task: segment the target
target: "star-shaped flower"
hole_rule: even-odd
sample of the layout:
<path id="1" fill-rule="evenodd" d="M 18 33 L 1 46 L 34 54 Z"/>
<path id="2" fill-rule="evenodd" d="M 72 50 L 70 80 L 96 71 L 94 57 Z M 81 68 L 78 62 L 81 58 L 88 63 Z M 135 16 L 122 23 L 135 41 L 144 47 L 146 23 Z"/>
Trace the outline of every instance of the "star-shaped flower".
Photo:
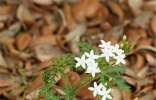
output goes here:
<path id="1" fill-rule="evenodd" d="M 121 54 L 125 52 L 121 49 L 119 49 L 119 45 L 117 44 L 114 46 L 112 46 L 112 51 L 116 53 L 117 54 Z"/>
<path id="2" fill-rule="evenodd" d="M 95 77 L 95 74 L 100 72 L 102 71 L 98 68 L 97 67 L 98 63 L 93 62 L 89 62 L 88 64 L 87 62 L 87 67 L 88 65 L 86 72 L 84 73 L 91 73 L 92 77 Z"/>
<path id="3" fill-rule="evenodd" d="M 94 55 L 94 51 L 92 50 L 91 49 L 90 54 L 86 52 L 85 51 L 85 55 L 89 58 L 86 60 L 90 60 L 88 61 L 92 60 L 91 61 L 99 58 L 99 55 Z"/>
<path id="4" fill-rule="evenodd" d="M 102 45 L 101 43 L 99 46 L 99 47 L 104 48 L 109 48 L 109 47 L 111 43 L 110 41 L 108 42 L 103 41 L 105 40 L 101 40 Z"/>
<path id="5" fill-rule="evenodd" d="M 106 49 L 101 49 L 103 53 L 103 54 L 100 55 L 100 57 L 105 57 L 106 61 L 109 62 L 109 58 L 115 56 L 111 49 L 107 48 L 108 49 L 104 48 Z"/>
<path id="6" fill-rule="evenodd" d="M 112 57 L 117 60 L 116 63 L 117 64 L 121 63 L 120 62 L 124 64 L 125 66 L 126 61 L 125 63 L 124 57 L 125 59 L 125 54 L 119 54 L 121 53 L 117 54 L 117 56 Z"/>
<path id="7" fill-rule="evenodd" d="M 101 84 L 97 85 L 96 81 L 95 83 L 94 81 L 94 87 L 89 87 L 88 89 L 92 91 L 93 91 L 93 94 L 94 98 L 97 94 L 101 93 L 101 88 L 104 86 Z"/>
<path id="8" fill-rule="evenodd" d="M 75 57 L 76 62 L 77 60 L 76 67 L 82 66 L 85 70 L 86 66 L 86 64 L 85 66 L 86 62 L 85 55 L 83 54 L 81 58 Z"/>
<path id="9" fill-rule="evenodd" d="M 106 100 L 106 98 L 111 99 L 113 98 L 109 95 L 109 94 L 111 90 L 111 89 L 106 90 L 106 89 L 103 85 L 102 90 L 103 91 L 99 91 L 99 95 L 103 96 L 102 97 L 102 100 Z"/>

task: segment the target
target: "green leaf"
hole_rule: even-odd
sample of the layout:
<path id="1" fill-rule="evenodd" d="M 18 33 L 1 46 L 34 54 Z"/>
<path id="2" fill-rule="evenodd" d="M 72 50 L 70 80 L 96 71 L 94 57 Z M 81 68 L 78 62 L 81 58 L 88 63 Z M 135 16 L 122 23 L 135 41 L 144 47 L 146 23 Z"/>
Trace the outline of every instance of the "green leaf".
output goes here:
<path id="1" fill-rule="evenodd" d="M 73 99 L 76 95 L 76 93 L 75 93 L 73 88 L 72 88 L 68 83 L 64 89 L 63 89 L 66 94 L 65 95 L 64 94 L 65 100 L 73 100 Z"/>
<path id="2" fill-rule="evenodd" d="M 112 75 L 112 74 L 105 73 L 104 75 L 108 77 L 108 78 L 112 78 L 113 85 L 117 84 L 119 86 L 120 90 L 123 90 L 121 91 L 125 90 L 126 92 L 130 92 L 130 86 L 127 85 L 125 79 L 121 78 L 116 75 Z"/>
<path id="3" fill-rule="evenodd" d="M 55 77 L 59 76 L 56 74 L 58 73 L 58 69 L 56 68 L 51 68 L 53 69 L 45 70 L 45 71 L 42 77 L 45 83 L 45 85 L 50 85 L 48 84 L 56 83 L 55 78 Z"/>
<path id="4" fill-rule="evenodd" d="M 42 88 L 40 88 L 40 92 L 39 93 L 45 96 L 44 100 L 60 100 L 60 97 L 55 95 L 53 91 L 51 90 L 50 89 L 47 85 L 46 87 Z"/>
<path id="5" fill-rule="evenodd" d="M 124 66 L 114 65 L 116 66 L 106 67 L 106 70 L 105 68 L 104 73 L 115 73 L 122 74 L 126 72 L 126 68 Z"/>
<path id="6" fill-rule="evenodd" d="M 92 46 L 89 44 L 88 44 L 81 42 L 77 42 L 77 44 L 80 48 L 81 51 L 90 52 L 92 50 Z"/>

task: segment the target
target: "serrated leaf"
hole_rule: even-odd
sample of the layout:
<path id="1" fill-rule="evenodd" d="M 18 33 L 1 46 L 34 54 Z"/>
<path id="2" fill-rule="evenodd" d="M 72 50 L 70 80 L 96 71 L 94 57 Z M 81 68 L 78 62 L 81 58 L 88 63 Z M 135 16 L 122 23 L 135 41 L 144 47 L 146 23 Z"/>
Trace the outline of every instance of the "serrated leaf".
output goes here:
<path id="1" fill-rule="evenodd" d="M 80 48 L 81 52 L 82 51 L 90 52 L 92 50 L 92 46 L 89 44 L 88 44 L 81 42 L 77 42 L 77 44 Z"/>
<path id="2" fill-rule="evenodd" d="M 106 67 L 106 70 L 105 68 L 104 73 L 117 73 L 122 74 L 126 72 L 126 68 L 124 66 L 114 65 L 116 66 Z"/>
<path id="3" fill-rule="evenodd" d="M 121 78 L 120 78 L 116 75 L 112 75 L 105 73 L 104 75 L 108 77 L 108 78 L 112 78 L 112 81 L 114 85 L 116 84 L 119 86 L 120 90 L 123 90 L 121 91 L 125 90 L 126 92 L 130 92 L 130 86 L 127 85 L 125 79 Z"/>
<path id="4" fill-rule="evenodd" d="M 45 96 L 44 100 L 60 100 L 60 97 L 55 95 L 53 91 L 51 90 L 50 89 L 50 88 L 46 86 L 47 87 L 41 88 L 40 87 L 40 92 L 39 93 Z"/>
<path id="5" fill-rule="evenodd" d="M 73 88 L 72 88 L 68 83 L 64 89 L 63 89 L 66 94 L 65 95 L 65 100 L 73 100 L 73 99 L 76 95 L 76 93 L 75 93 Z"/>

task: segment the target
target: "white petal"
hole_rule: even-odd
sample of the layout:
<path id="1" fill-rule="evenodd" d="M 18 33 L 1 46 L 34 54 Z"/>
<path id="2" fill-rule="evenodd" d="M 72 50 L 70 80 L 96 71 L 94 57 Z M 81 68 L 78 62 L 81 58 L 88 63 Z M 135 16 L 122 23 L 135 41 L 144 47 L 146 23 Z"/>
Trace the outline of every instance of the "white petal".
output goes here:
<path id="1" fill-rule="evenodd" d="M 105 96 L 109 99 L 111 99 L 113 98 L 109 95 Z"/>
<path id="2" fill-rule="evenodd" d="M 125 60 L 122 59 L 121 62 L 125 65 L 126 64 Z"/>
<path id="3" fill-rule="evenodd" d="M 94 98 L 97 94 L 97 92 L 95 90 L 93 93 Z"/>
<path id="4" fill-rule="evenodd" d="M 102 100 L 106 100 L 106 96 L 104 95 L 102 98 Z"/>
<path id="5" fill-rule="evenodd" d="M 87 88 L 92 91 L 96 90 L 92 87 Z"/>

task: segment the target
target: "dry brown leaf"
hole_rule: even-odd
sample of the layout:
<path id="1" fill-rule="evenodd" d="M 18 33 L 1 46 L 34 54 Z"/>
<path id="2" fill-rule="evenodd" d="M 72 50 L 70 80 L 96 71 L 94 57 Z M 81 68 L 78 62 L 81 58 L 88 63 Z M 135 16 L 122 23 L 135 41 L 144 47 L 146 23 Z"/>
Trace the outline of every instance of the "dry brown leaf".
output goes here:
<path id="1" fill-rule="evenodd" d="M 33 3 L 43 6 L 47 6 L 52 5 L 54 0 L 32 0 L 33 2 Z"/>
<path id="2" fill-rule="evenodd" d="M 141 7 L 143 3 L 143 0 L 128 0 L 128 4 L 131 9 L 133 14 L 136 15 L 138 15 L 142 12 Z"/>
<path id="3" fill-rule="evenodd" d="M 48 67 L 52 64 L 52 61 L 51 60 L 47 60 L 43 62 L 38 65 L 33 71 L 33 73 L 35 73 Z"/>
<path id="4" fill-rule="evenodd" d="M 146 26 L 150 19 L 153 14 L 153 12 L 151 11 L 145 11 L 143 12 L 137 16 L 136 17 L 133 22 L 135 23 L 133 23 L 135 27 L 143 27 L 141 28 L 146 29 Z"/>
<path id="5" fill-rule="evenodd" d="M 52 35 L 52 31 L 51 31 L 49 26 L 43 26 L 41 29 L 41 35 Z"/>
<path id="6" fill-rule="evenodd" d="M 125 91 L 123 91 L 122 94 L 123 99 L 121 100 L 128 100 L 129 99 L 130 100 L 132 97 L 132 93 L 128 93 Z"/>
<path id="7" fill-rule="evenodd" d="M 118 21 L 119 23 L 123 22 L 124 14 L 124 13 L 120 5 L 115 2 L 112 1 L 108 3 L 108 5 L 113 13 L 114 13 L 118 16 L 119 20 Z"/>
<path id="8" fill-rule="evenodd" d="M 24 22 L 28 25 L 32 26 L 35 22 L 34 18 L 33 17 L 28 9 L 28 8 L 21 4 L 18 8 L 17 13 L 17 15 L 16 15 L 18 19 L 22 22 Z"/>
<path id="9" fill-rule="evenodd" d="M 55 46 L 51 46 L 46 44 L 47 45 L 39 45 L 34 47 L 34 48 L 36 55 L 37 59 L 38 59 L 43 62 L 44 61 L 51 59 L 52 57 L 56 57 L 60 56 L 64 54 L 63 51 L 61 51 L 59 47 Z"/>
<path id="10" fill-rule="evenodd" d="M 117 86 L 115 86 L 111 89 L 113 89 L 113 93 L 112 96 L 113 94 L 113 99 L 111 100 L 122 100 L 122 96 L 120 90 Z"/>
<path id="11" fill-rule="evenodd" d="M 69 4 L 65 4 L 63 8 L 64 15 L 66 20 L 68 30 L 69 30 L 73 29 L 76 23 L 75 22 L 73 18 L 72 12 L 71 8 Z"/>
<path id="12" fill-rule="evenodd" d="M 152 17 L 150 25 L 151 25 L 151 28 L 155 35 L 153 36 L 156 36 L 156 15 Z"/>
<path id="13" fill-rule="evenodd" d="M 40 73 L 35 79 L 32 83 L 29 88 L 29 92 L 33 92 L 34 91 L 39 87 L 43 85 L 44 83 L 42 79 L 42 77 L 43 73 Z"/>
<path id="14" fill-rule="evenodd" d="M 10 28 L 1 32 L 0 33 L 0 40 L 7 39 L 5 38 L 13 37 L 18 31 L 19 33 L 19 31 L 21 27 L 21 23 L 19 22 L 17 22 L 13 24 L 9 27 Z"/>
<path id="15" fill-rule="evenodd" d="M 13 6 L 11 5 L 0 5 L 0 10 L 1 8 L 0 15 L 0 16 L 6 14 L 10 14 L 13 9 Z"/>
<path id="16" fill-rule="evenodd" d="M 151 10 L 156 11 L 155 6 L 156 8 L 156 1 L 154 0 L 150 0 L 152 1 L 147 1 L 143 2 L 142 8 L 145 10 Z"/>
<path id="17" fill-rule="evenodd" d="M 85 10 L 85 14 L 86 18 L 92 19 L 93 18 L 97 15 L 97 13 L 100 9 L 102 5 L 100 4 L 99 0 L 92 0 L 92 2 L 89 1 L 86 6 L 87 6 Z"/>
<path id="18" fill-rule="evenodd" d="M 32 100 L 39 97 L 39 89 L 37 89 L 33 91 L 26 95 L 25 98 L 27 100 Z"/>
<path id="19" fill-rule="evenodd" d="M 31 36 L 27 33 L 22 33 L 18 35 L 17 34 L 16 41 L 16 45 L 19 51 L 21 51 L 28 47 L 29 43 L 30 45 L 31 40 Z"/>
<path id="20" fill-rule="evenodd" d="M 154 100 L 154 94 L 152 90 L 151 92 L 150 92 L 147 94 L 139 98 L 139 100 Z"/>
<path id="21" fill-rule="evenodd" d="M 6 92 L 14 89 L 14 87 L 12 86 L 7 86 L 9 87 L 1 88 L 0 89 L 0 94 L 2 94 Z"/>
<path id="22" fill-rule="evenodd" d="M 83 33 L 84 35 L 84 31 L 85 32 L 87 28 L 86 24 L 82 23 L 80 24 L 78 24 L 75 29 L 74 29 L 68 33 L 67 32 L 67 36 L 66 34 L 65 37 L 66 41 L 70 41 L 71 42 L 70 47 L 72 52 L 74 53 L 78 53 L 79 52 L 79 48 L 76 43 L 76 42 L 80 41 L 80 38 Z"/>
<path id="23" fill-rule="evenodd" d="M 0 88 L 6 87 L 11 85 L 10 82 L 6 81 L 8 80 L 0 79 Z"/>
<path id="24" fill-rule="evenodd" d="M 88 83 L 87 85 L 85 85 L 80 89 L 78 90 L 77 95 L 77 96 L 82 98 L 85 99 L 93 99 L 97 98 L 93 96 L 93 92 L 88 89 L 89 85 Z"/>
<path id="25" fill-rule="evenodd" d="M 150 65 L 156 67 L 156 58 L 150 54 L 147 53 L 145 56 L 147 61 L 149 64 Z"/>
<path id="26" fill-rule="evenodd" d="M 7 67 L 8 66 L 6 61 L 2 55 L 0 51 L 0 66 L 5 67 Z"/>
<path id="27" fill-rule="evenodd" d="M 145 66 L 141 69 L 140 70 L 140 71 L 136 73 L 138 74 L 136 74 L 138 78 L 142 79 L 146 77 L 148 74 L 149 70 L 149 66 Z"/>
<path id="28" fill-rule="evenodd" d="M 132 68 L 134 72 L 138 72 L 145 64 L 144 60 L 145 62 L 145 59 L 141 54 L 137 53 L 136 55 L 136 59 L 134 65 L 133 64 Z"/>

